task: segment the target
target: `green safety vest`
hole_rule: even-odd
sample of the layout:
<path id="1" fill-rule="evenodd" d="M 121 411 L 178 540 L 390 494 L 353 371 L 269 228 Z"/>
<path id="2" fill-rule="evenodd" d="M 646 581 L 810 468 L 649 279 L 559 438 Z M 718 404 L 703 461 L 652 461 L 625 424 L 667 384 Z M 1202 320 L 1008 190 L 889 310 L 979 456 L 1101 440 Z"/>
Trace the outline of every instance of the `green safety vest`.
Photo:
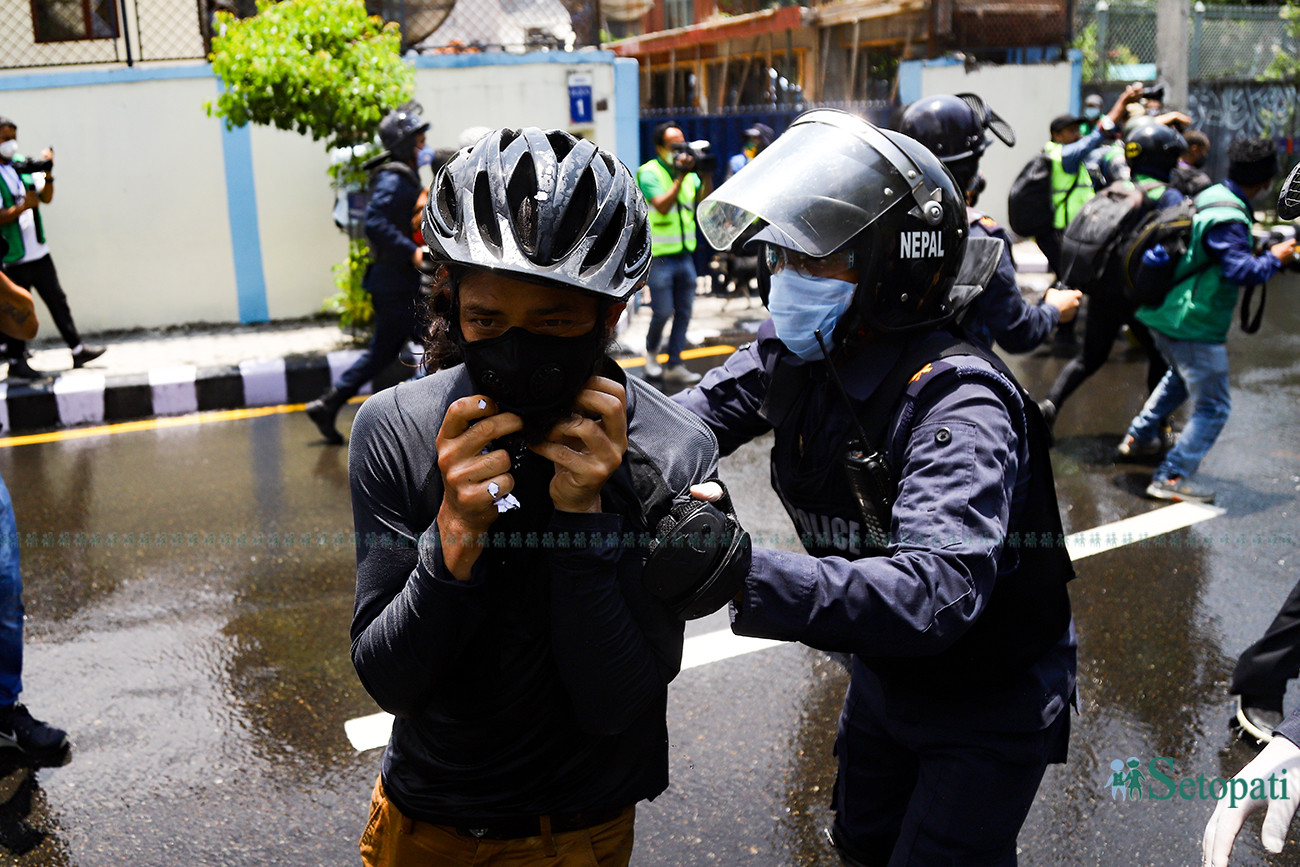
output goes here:
<path id="1" fill-rule="evenodd" d="M 1204 246 L 1204 235 L 1213 225 L 1236 220 L 1251 225 L 1254 220 L 1246 205 L 1223 184 L 1216 184 L 1195 197 L 1198 210 L 1193 219 L 1188 250 L 1176 266 L 1173 285 L 1161 306 L 1139 308 L 1136 317 L 1149 327 L 1173 339 L 1212 343 L 1224 343 L 1231 326 L 1240 288 L 1227 280 Z M 1223 202 L 1235 202 L 1240 206 L 1234 207 Z"/>
<path id="2" fill-rule="evenodd" d="M 1064 229 L 1087 201 L 1093 197 L 1094 191 L 1089 173 L 1081 161 L 1076 173 L 1072 175 L 1065 172 L 1062 165 L 1062 143 L 1050 142 L 1044 146 L 1044 151 L 1050 159 L 1052 168 L 1052 202 L 1055 228 L 1060 230 Z"/>
<path id="3" fill-rule="evenodd" d="M 3 258 L 3 264 L 9 264 L 20 261 L 26 253 L 19 220 L 0 226 L 0 237 L 4 238 L 8 245 L 7 250 Z M 5 209 L 13 207 L 17 201 L 4 180 L 0 178 L 0 201 Z M 39 242 L 44 243 L 43 226 L 39 208 L 34 211 L 35 233 Z M 31 174 L 20 174 L 19 176 L 26 188 L 30 190 L 35 189 Z M 25 158 L 16 154 L 14 160 L 19 161 Z"/>
<path id="4" fill-rule="evenodd" d="M 692 171 L 683 178 L 676 204 L 666 213 L 660 213 L 654 206 L 649 207 L 649 221 L 652 245 L 652 255 L 656 257 L 674 255 L 684 251 L 693 252 L 696 248 L 695 198 L 701 183 L 699 176 Z M 657 195 L 671 188 L 674 180 L 660 159 L 654 158 L 637 169 L 637 182 L 648 202 L 654 189 L 658 189 Z"/>

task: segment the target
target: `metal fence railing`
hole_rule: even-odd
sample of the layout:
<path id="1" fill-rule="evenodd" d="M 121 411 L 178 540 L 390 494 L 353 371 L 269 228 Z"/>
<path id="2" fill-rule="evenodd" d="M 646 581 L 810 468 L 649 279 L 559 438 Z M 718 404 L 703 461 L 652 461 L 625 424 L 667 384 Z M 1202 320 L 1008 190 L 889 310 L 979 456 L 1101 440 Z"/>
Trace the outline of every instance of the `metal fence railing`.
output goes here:
<path id="1" fill-rule="evenodd" d="M 404 48 L 413 48 L 422 53 L 474 53 L 496 51 L 570 50 L 600 44 L 600 6 L 598 0 L 367 0 L 367 10 L 401 24 Z"/>
<path id="2" fill-rule="evenodd" d="M 1279 6 L 1241 6 L 1193 4 L 1189 24 L 1189 76 L 1191 80 L 1252 80 L 1262 77 L 1276 56 L 1296 53 L 1297 44 L 1289 34 Z M 1155 78 L 1156 48 L 1156 4 L 1151 0 L 1082 0 L 1075 6 L 1074 45 L 1084 51 L 1083 81 L 1093 82 L 1151 80 Z"/>
<path id="3" fill-rule="evenodd" d="M 8 0 L 0 4 L 0 69 L 11 69 L 205 58 L 209 52 L 216 10 L 230 11 L 242 17 L 256 13 L 253 0 Z M 601 0 L 366 0 L 367 11 L 401 25 L 404 49 L 433 53 L 557 50 L 571 50 L 601 44 Z"/>
<path id="4" fill-rule="evenodd" d="M 202 59 L 207 55 L 207 33 L 214 8 L 227 8 L 231 0 L 33 0 L 0 3 L 0 68 L 11 69 L 148 61 Z"/>

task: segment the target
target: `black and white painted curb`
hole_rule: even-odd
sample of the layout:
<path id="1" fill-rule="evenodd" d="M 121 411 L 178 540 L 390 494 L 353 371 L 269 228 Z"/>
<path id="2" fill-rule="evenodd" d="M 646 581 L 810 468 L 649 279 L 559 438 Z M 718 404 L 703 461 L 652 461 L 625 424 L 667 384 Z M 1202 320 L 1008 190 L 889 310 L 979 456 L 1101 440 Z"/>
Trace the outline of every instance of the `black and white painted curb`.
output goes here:
<path id="1" fill-rule="evenodd" d="M 210 367 L 189 365 L 155 368 L 145 373 L 106 375 L 87 370 L 70 375 L 19 384 L 0 381 L 0 436 L 77 426 L 94 425 L 208 411 L 304 403 L 321 395 L 364 351 L 350 348 L 325 354 L 240 362 L 237 366 Z M 380 389 L 401 380 L 411 372 L 395 364 L 376 380 Z M 371 392 L 368 384 L 361 394 Z"/>

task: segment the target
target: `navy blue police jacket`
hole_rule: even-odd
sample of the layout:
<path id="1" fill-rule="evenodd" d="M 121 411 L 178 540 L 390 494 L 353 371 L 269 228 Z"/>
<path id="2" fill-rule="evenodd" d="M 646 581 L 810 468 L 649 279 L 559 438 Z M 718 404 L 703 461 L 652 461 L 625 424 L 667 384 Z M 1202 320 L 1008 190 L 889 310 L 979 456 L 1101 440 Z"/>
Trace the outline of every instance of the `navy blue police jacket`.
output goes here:
<path id="1" fill-rule="evenodd" d="M 967 213 L 971 237 L 990 237 L 1003 241 L 1004 248 L 997 268 L 985 289 L 971 305 L 962 323 L 968 335 L 989 349 L 995 343 L 1007 352 L 1016 353 L 1028 352 L 1046 340 L 1059 323 L 1059 312 L 1054 306 L 1043 304 L 1031 305 L 1024 300 L 1017 283 L 1015 266 L 1011 254 L 1011 241 L 1005 230 L 989 217 L 969 207 Z"/>
<path id="2" fill-rule="evenodd" d="M 370 292 L 377 304 L 408 302 L 419 294 L 420 274 L 411 262 L 417 247 L 412 235 L 411 223 L 420 191 L 418 184 L 401 172 L 386 169 L 377 174 L 364 217 L 364 229 L 374 260 L 363 280 L 363 288 Z"/>
<path id="3" fill-rule="evenodd" d="M 1075 691 L 1076 641 L 1068 607 L 1042 642 L 1042 611 L 1023 603 L 1014 611 L 994 599 L 1000 581 L 1050 579 L 1030 572 L 1042 539 L 1017 536 L 1044 507 L 1045 492 L 1034 493 L 1024 396 L 987 358 L 959 354 L 921 369 L 892 413 L 884 445 L 898 480 L 887 551 L 872 551 L 864 544 L 860 514 L 841 465 L 853 427 L 849 407 L 826 373 L 825 362 L 806 364 L 784 347 L 770 321 L 761 326 L 755 340 L 674 400 L 700 416 L 716 435 L 723 456 L 764 433 L 775 432 L 770 467 L 772 485 L 798 530 L 804 552 L 756 545 L 740 604 L 732 606 L 732 629 L 739 634 L 799 642 L 828 651 L 853 653 L 858 660 L 849 696 L 865 690 L 893 716 L 988 731 L 1036 731 L 1049 725 L 1069 706 Z M 903 354 L 908 337 L 886 334 L 865 347 L 837 369 L 857 413 Z M 999 623 L 998 634 L 978 654 L 962 656 L 962 646 L 982 621 Z M 943 666 L 977 663 L 983 652 L 997 668 L 947 677 Z M 1030 658 L 1007 664 L 999 646 L 1011 655 L 1037 631 L 1039 643 Z M 1060 598 L 1068 576 L 1059 575 Z M 1049 503 L 1058 529 L 1053 492 Z M 1052 484 L 1049 470 L 1040 480 Z"/>

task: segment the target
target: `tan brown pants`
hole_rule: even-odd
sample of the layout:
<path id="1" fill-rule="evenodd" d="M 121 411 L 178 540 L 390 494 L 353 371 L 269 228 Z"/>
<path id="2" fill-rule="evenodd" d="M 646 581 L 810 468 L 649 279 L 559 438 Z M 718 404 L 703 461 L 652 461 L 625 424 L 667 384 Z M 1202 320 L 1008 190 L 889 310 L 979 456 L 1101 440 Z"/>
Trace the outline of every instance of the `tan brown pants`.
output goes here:
<path id="1" fill-rule="evenodd" d="M 630 805 L 616 820 L 583 830 L 508 840 L 477 839 L 460 834 L 453 828 L 413 820 L 405 816 L 385 795 L 381 781 L 377 781 L 372 797 L 369 820 L 360 842 L 360 853 L 365 867 L 432 867 L 436 865 L 462 865 L 476 867 L 524 867 L 528 865 L 546 865 L 550 867 L 627 867 L 633 851 L 635 807 Z"/>

